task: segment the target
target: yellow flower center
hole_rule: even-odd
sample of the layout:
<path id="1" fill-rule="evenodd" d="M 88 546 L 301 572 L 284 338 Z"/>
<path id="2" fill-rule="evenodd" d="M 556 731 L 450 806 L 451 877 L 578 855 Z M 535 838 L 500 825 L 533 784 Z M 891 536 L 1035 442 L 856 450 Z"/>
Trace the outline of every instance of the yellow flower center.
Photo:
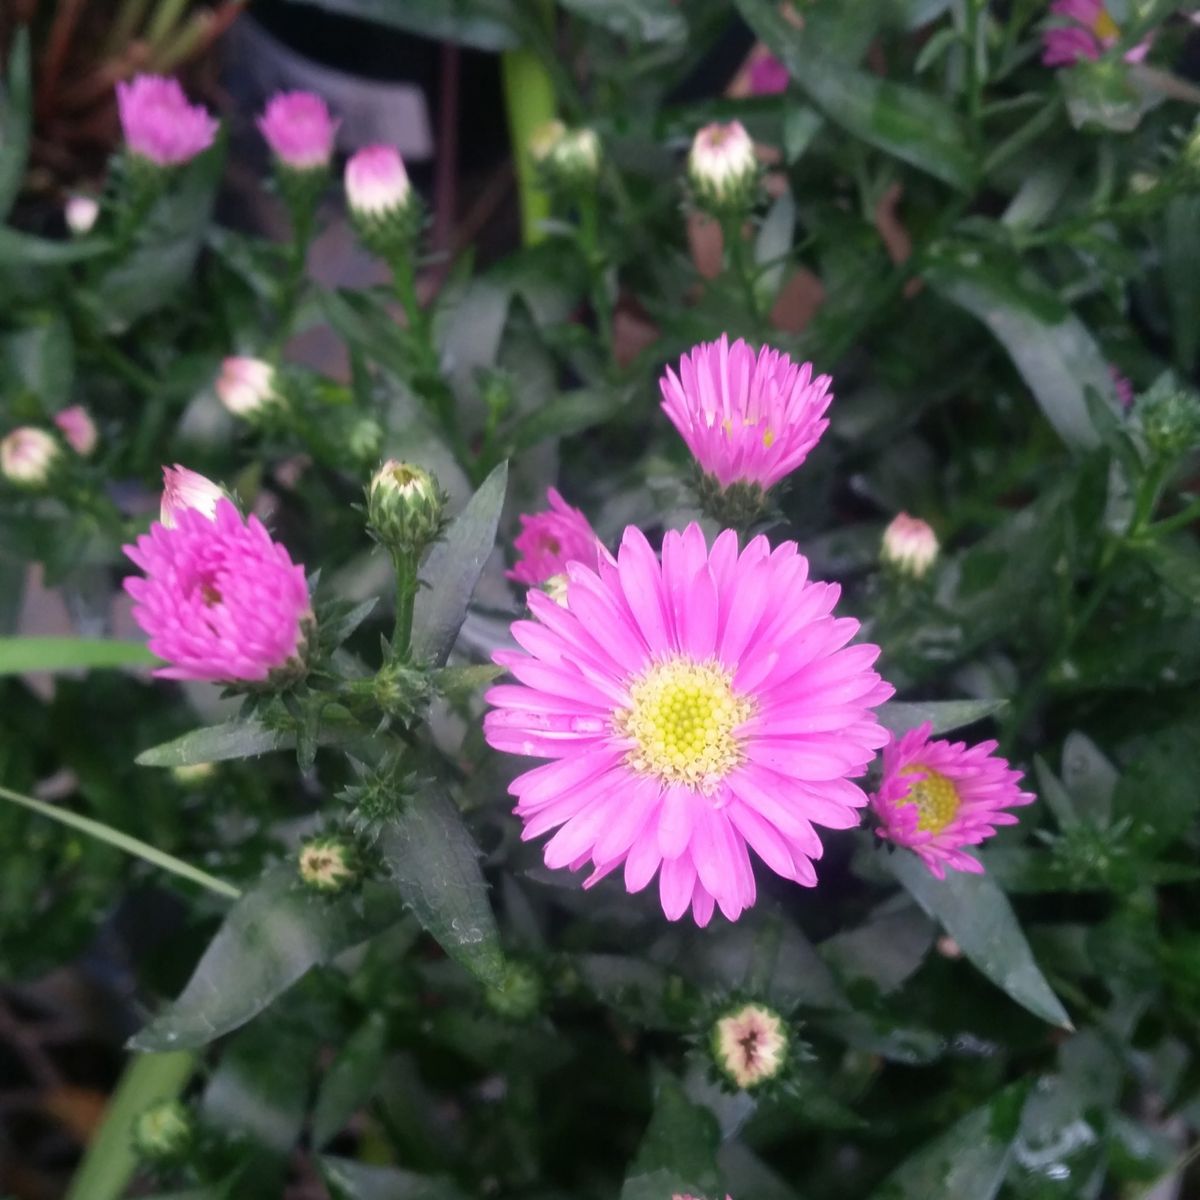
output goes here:
<path id="1" fill-rule="evenodd" d="M 923 777 L 913 782 L 907 796 L 897 803 L 904 804 L 916 804 L 919 810 L 918 831 L 938 834 L 952 822 L 961 806 L 961 799 L 953 782 L 942 774 L 920 764 L 914 764 L 901 769 L 901 775 L 920 773 Z"/>
<path id="2" fill-rule="evenodd" d="M 1116 40 L 1121 32 L 1112 17 L 1105 8 L 1101 8 L 1093 23 L 1093 30 L 1097 37 L 1103 41 Z"/>
<path id="3" fill-rule="evenodd" d="M 730 675 L 718 664 L 711 661 L 702 663 L 681 657 L 650 666 L 630 687 L 631 706 L 617 713 L 615 721 L 618 731 L 636 742 L 627 761 L 638 771 L 655 774 L 669 783 L 685 784 L 707 792 L 742 760 L 736 730 L 753 712 L 752 701 L 734 692 Z"/>

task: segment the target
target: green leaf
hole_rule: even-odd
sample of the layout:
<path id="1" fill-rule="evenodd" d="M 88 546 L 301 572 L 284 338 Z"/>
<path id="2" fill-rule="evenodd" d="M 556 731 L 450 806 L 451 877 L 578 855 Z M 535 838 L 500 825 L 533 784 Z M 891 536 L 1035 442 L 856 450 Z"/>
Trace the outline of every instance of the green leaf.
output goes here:
<path id="1" fill-rule="evenodd" d="M 894 991 L 919 968 L 933 943 L 934 925 L 917 907 L 907 904 L 897 911 L 875 913 L 864 925 L 833 935 L 818 946 L 821 955 L 834 969 L 839 978 L 847 982 L 863 979 L 873 983 L 883 995 Z"/>
<path id="2" fill-rule="evenodd" d="M 297 741 L 295 732 L 269 729 L 255 718 L 249 718 L 198 729 L 142 752 L 134 759 L 138 765 L 156 767 L 175 767 L 255 757 L 268 752 L 295 749 Z M 360 737 L 359 731 L 353 728 L 339 729 L 323 725 L 317 741 L 320 746 L 345 745 Z"/>
<path id="3" fill-rule="evenodd" d="M 609 420 L 624 408 L 629 400 L 631 394 L 624 390 L 583 388 L 560 394 L 524 417 L 514 425 L 508 439 L 514 453 L 528 449 L 549 438 L 571 436 Z"/>
<path id="4" fill-rule="evenodd" d="M 399 908 L 381 888 L 332 899 L 310 891 L 300 883 L 294 864 L 286 863 L 273 869 L 235 904 L 203 954 L 182 994 L 129 1041 L 132 1049 L 155 1051 L 200 1047 L 252 1020 L 316 964 L 325 963 L 400 918 Z"/>
<path id="5" fill-rule="evenodd" d="M 901 849 L 885 858 L 890 869 L 925 912 L 938 921 L 956 942 L 966 957 L 988 978 L 1029 1011 L 1052 1024 L 1068 1029 L 1073 1028 L 1067 1013 L 1040 971 L 1004 892 L 989 876 L 949 870 L 944 881 L 935 878 L 917 855 Z"/>
<path id="6" fill-rule="evenodd" d="M 387 1019 L 381 1011 L 374 1011 L 346 1041 L 320 1084 L 312 1120 L 312 1136 L 314 1147 L 324 1146 L 342 1129 L 350 1118 L 369 1098 L 384 1067 L 387 1038 Z"/>
<path id="7" fill-rule="evenodd" d="M 670 42 L 682 41 L 687 35 L 687 23 L 669 0 L 561 0 L 561 6 L 582 18 L 600 25 L 619 36 L 641 43 Z"/>
<path id="8" fill-rule="evenodd" d="M 323 1178 L 334 1200 L 468 1200 L 468 1196 L 452 1182 L 391 1167 L 374 1166 L 353 1160 L 323 1155 L 319 1160 Z"/>
<path id="9" fill-rule="evenodd" d="M 470 697 L 504 673 L 505 668 L 491 664 L 472 665 L 440 668 L 433 672 L 431 676 L 434 688 L 439 694 L 454 699 Z"/>
<path id="10" fill-rule="evenodd" d="M 487 51 L 509 50 L 518 45 L 512 0 L 292 0 L 292 2 L 311 4 L 329 11 L 359 18 L 363 20 L 406 30 L 434 41 L 448 41 Z"/>
<path id="11" fill-rule="evenodd" d="M 70 400 L 74 373 L 74 343 L 68 322 L 58 313 L 38 313 L 2 340 L 3 355 L 11 372 L 20 383 L 23 391 L 37 396 L 44 411 L 51 412 L 66 406 Z"/>
<path id="12" fill-rule="evenodd" d="M 415 658 L 440 666 L 445 664 L 466 616 L 470 600 L 485 564 L 493 549 L 507 486 L 508 463 L 502 463 L 493 470 L 462 511 L 451 523 L 444 538 L 433 547 L 420 573 L 424 588 L 418 592 L 414 608 L 412 646 Z"/>
<path id="13" fill-rule="evenodd" d="M 1119 776 L 1114 766 L 1093 742 L 1081 731 L 1073 731 L 1065 738 L 1062 756 L 1062 781 L 1073 802 L 1071 810 L 1098 825 L 1107 824 L 1111 816 L 1112 800 Z"/>
<path id="14" fill-rule="evenodd" d="M 66 265 L 98 256 L 110 249 L 109 243 L 100 238 L 81 238 L 69 241 L 59 241 L 42 238 L 20 231 L 0 226 L 0 266 L 32 266 L 37 267 Z M 5 153 L 0 148 L 0 158 Z"/>
<path id="15" fill-rule="evenodd" d="M 1134 835 L 1149 849 L 1165 846 L 1189 830 L 1200 806 L 1200 721 L 1192 718 L 1167 727 L 1140 742 L 1138 755 L 1128 765 L 1115 789 L 1112 800 L 1114 822 L 1129 817 Z"/>
<path id="16" fill-rule="evenodd" d="M 4 81 L 5 89 L 0 115 L 0 221 L 6 219 L 24 181 L 31 134 L 33 101 L 29 27 L 25 26 L 16 31 Z"/>
<path id="17" fill-rule="evenodd" d="M 783 146 L 786 162 L 791 166 L 802 157 L 824 124 L 824 118 L 814 109 L 807 105 L 799 104 L 792 104 L 785 110 L 783 122 Z"/>
<path id="18" fill-rule="evenodd" d="M 718 1125 L 711 1111 L 688 1100 L 676 1079 L 664 1073 L 658 1077 L 654 1111 L 648 1128 L 621 1193 L 621 1200 L 655 1200 L 677 1193 L 689 1193 L 699 1196 L 717 1192 L 719 1185 L 716 1158 L 719 1136 Z"/>
<path id="19" fill-rule="evenodd" d="M 383 825 L 378 844 L 385 867 L 403 901 L 443 949 L 481 982 L 496 986 L 504 979 L 504 958 L 479 861 L 479 852 L 451 798 L 440 783 L 425 786 L 405 804 L 403 811 Z"/>
<path id="20" fill-rule="evenodd" d="M 1019 1083 L 1000 1093 L 986 1105 L 967 1114 L 945 1132 L 919 1149 L 872 1193 L 871 1200 L 976 1200 L 992 1200 L 1000 1190 L 1012 1157 L 1025 1090 Z"/>
<path id="21" fill-rule="evenodd" d="M 880 722 L 894 735 L 898 737 L 927 721 L 932 724 L 932 733 L 938 735 L 971 725 L 1003 709 L 1008 702 L 1002 699 L 914 702 L 889 701 L 881 705 L 877 711 Z"/>
<path id="22" fill-rule="evenodd" d="M 159 661 L 142 642 L 129 642 L 104 639 L 57 637 L 15 637 L 0 639 L 0 676 L 37 671 L 54 671 L 156 665 Z"/>
<path id="23" fill-rule="evenodd" d="M 1170 317 L 1174 360 L 1181 369 L 1190 374 L 1195 366 L 1200 344 L 1200 196 L 1185 194 L 1172 197 L 1166 206 L 1163 225 L 1161 260 L 1164 284 Z"/>
<path id="24" fill-rule="evenodd" d="M 1073 449 L 1092 449 L 1100 442 L 1084 393 L 1090 387 L 1116 411 L 1116 399 L 1107 362 L 1088 329 L 1047 290 L 1027 273 L 1018 274 L 1013 264 L 986 264 L 977 253 L 964 251 L 955 256 L 947 252 L 936 255 L 925 269 L 924 276 L 940 295 L 978 317 L 1002 344 L 1032 392 L 1044 414 L 1066 444 Z"/>
<path id="25" fill-rule="evenodd" d="M 755 242 L 754 259 L 761 272 L 757 285 L 769 301 L 773 301 L 781 286 L 792 246 L 796 217 L 795 203 L 790 192 L 784 192 L 774 203 L 764 219 Z"/>
<path id="26" fill-rule="evenodd" d="M 785 20 L 772 0 L 736 0 L 736 6 L 752 29 L 786 65 L 792 79 L 825 115 L 855 136 L 964 192 L 971 190 L 977 171 L 964 128 L 953 111 L 932 95 L 855 68 L 825 51 L 815 35 L 800 31 Z"/>
<path id="27" fill-rule="evenodd" d="M 1161 538 L 1138 547 L 1143 558 L 1168 587 L 1178 595 L 1195 605 L 1200 606 L 1200 550 L 1190 537 L 1182 536 L 1174 539 Z"/>

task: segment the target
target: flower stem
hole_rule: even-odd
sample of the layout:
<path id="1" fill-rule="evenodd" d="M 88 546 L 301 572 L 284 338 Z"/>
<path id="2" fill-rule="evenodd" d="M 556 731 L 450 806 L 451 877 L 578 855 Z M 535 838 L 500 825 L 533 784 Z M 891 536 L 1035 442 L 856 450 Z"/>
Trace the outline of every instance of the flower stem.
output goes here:
<path id="1" fill-rule="evenodd" d="M 761 322 L 761 315 L 752 272 L 746 254 L 746 244 L 743 235 L 741 214 L 735 214 L 725 218 L 722 222 L 723 239 L 729 256 L 729 263 L 742 288 L 748 312 L 756 326 Z"/>
<path id="2" fill-rule="evenodd" d="M 579 197 L 579 242 L 587 265 L 591 292 L 591 305 L 597 321 L 599 337 L 605 349 L 606 357 L 611 361 L 615 350 L 613 335 L 613 314 L 604 278 L 605 264 L 600 245 L 597 196 L 594 190 Z"/>
<path id="3" fill-rule="evenodd" d="M 393 556 L 397 584 L 395 622 L 393 636 L 393 652 L 402 662 L 410 657 L 414 604 L 418 581 L 416 556 L 411 553 L 397 551 Z"/>

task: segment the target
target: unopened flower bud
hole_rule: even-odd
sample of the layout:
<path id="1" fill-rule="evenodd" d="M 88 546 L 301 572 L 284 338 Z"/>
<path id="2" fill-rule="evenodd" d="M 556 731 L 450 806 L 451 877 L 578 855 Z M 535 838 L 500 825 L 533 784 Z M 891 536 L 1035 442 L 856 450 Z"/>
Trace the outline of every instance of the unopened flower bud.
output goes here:
<path id="1" fill-rule="evenodd" d="M 505 964 L 502 981 L 488 988 L 485 994 L 486 1002 L 498 1015 L 517 1021 L 528 1020 L 539 1011 L 542 994 L 541 979 L 533 968 L 523 963 L 510 961 Z"/>
<path id="2" fill-rule="evenodd" d="M 46 483 L 60 451 L 59 445 L 52 435 L 36 427 L 22 426 L 12 431 L 0 441 L 0 471 L 11 483 L 30 488 L 38 488 Z"/>
<path id="3" fill-rule="evenodd" d="M 568 131 L 562 120 L 552 119 L 543 122 L 534 129 L 529 138 L 528 145 L 529 153 L 535 164 L 541 166 L 546 162 L 555 147 Z"/>
<path id="4" fill-rule="evenodd" d="M 96 427 L 87 409 L 80 405 L 74 405 L 58 412 L 54 418 L 54 422 L 65 440 L 77 454 L 83 457 L 90 456 L 95 449 L 98 439 Z"/>
<path id="5" fill-rule="evenodd" d="M 881 559 L 883 563 L 914 579 L 920 579 L 928 572 L 938 556 L 939 544 L 933 529 L 923 520 L 901 513 L 893 519 L 884 532 L 881 551 Z"/>
<path id="6" fill-rule="evenodd" d="M 550 184 L 569 192 L 573 192 L 593 187 L 599 174 L 601 155 L 601 146 L 599 138 L 595 131 L 585 126 L 574 129 L 561 128 L 558 136 L 538 160 Z"/>
<path id="7" fill-rule="evenodd" d="M 694 138 L 688 160 L 688 179 L 697 205 L 715 215 L 740 212 L 749 208 L 753 200 L 758 178 L 758 163 L 751 138 L 740 122 L 733 121 L 726 124 L 712 123 L 699 130 Z"/>
<path id="8" fill-rule="evenodd" d="M 205 782 L 216 773 L 216 764 L 211 762 L 199 762 L 201 763 L 182 764 L 171 768 L 171 774 L 174 780 L 184 786 L 196 786 Z"/>
<path id="9" fill-rule="evenodd" d="M 351 218 L 360 237 L 368 248 L 387 259 L 410 252 L 421 223 L 421 207 L 409 181 L 401 155 L 392 145 L 373 145 L 360 150 L 347 161 L 344 178 L 346 198 Z"/>
<path id="10" fill-rule="evenodd" d="M 178 514 L 187 509 L 196 509 L 211 519 L 215 516 L 218 501 L 227 498 L 226 492 L 218 485 L 196 472 L 176 464 L 172 467 L 163 467 L 163 491 L 160 510 L 160 523 L 167 528 L 175 528 Z"/>
<path id="11" fill-rule="evenodd" d="M 539 585 L 541 590 L 559 605 L 563 607 L 567 607 L 567 598 L 570 579 L 566 573 L 557 573 L 544 581 Z"/>
<path id="12" fill-rule="evenodd" d="M 714 1023 L 711 1039 L 711 1052 L 718 1071 L 738 1089 L 751 1090 L 779 1076 L 787 1063 L 791 1039 L 784 1019 L 776 1012 L 761 1003 L 746 1003 L 730 1011 Z"/>
<path id="13" fill-rule="evenodd" d="M 315 890 L 330 894 L 335 894 L 345 890 L 357 881 L 361 873 L 358 853 L 352 844 L 336 836 L 320 836 L 304 843 L 297 856 L 297 869 L 302 882 Z"/>
<path id="14" fill-rule="evenodd" d="M 1166 373 L 1135 401 L 1134 409 L 1149 449 L 1163 459 L 1176 459 L 1200 445 L 1200 398 L 1194 390 L 1180 384 L 1172 374 Z"/>
<path id="15" fill-rule="evenodd" d="M 437 537 L 441 530 L 445 499 L 434 476 L 420 467 L 389 459 L 374 475 L 367 490 L 368 526 L 379 541 L 390 549 L 416 554 Z"/>
<path id="16" fill-rule="evenodd" d="M 67 226 L 73 235 L 85 236 L 93 229 L 99 214 L 99 204 L 93 197 L 82 195 L 74 195 L 69 198 L 65 206 L 64 215 Z"/>
<path id="17" fill-rule="evenodd" d="M 271 98 L 264 111 L 255 121 L 281 167 L 300 172 L 323 171 L 328 165 L 333 153 L 335 138 L 339 122 L 333 119 L 324 100 L 318 95 L 302 91 L 278 93 Z"/>
<path id="18" fill-rule="evenodd" d="M 162 1165 L 178 1162 L 184 1158 L 192 1145 L 195 1131 L 192 1115 L 184 1104 L 177 1100 L 159 1102 L 143 1112 L 133 1124 L 132 1139 L 135 1152 L 143 1160 Z"/>
<path id="19" fill-rule="evenodd" d="M 221 403 L 232 415 L 248 419 L 252 419 L 273 405 L 282 403 L 282 398 L 277 389 L 276 371 L 272 365 L 258 358 L 243 356 L 232 356 L 224 359 L 216 384 L 216 392 Z"/>

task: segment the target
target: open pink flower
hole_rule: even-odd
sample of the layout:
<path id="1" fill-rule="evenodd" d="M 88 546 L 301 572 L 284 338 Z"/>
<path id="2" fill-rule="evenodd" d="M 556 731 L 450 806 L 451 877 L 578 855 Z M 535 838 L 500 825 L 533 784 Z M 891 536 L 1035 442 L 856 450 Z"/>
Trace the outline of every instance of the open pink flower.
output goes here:
<path id="1" fill-rule="evenodd" d="M 550 487 L 547 491 L 549 510 L 520 516 L 522 531 L 514 540 L 514 547 L 521 556 L 513 569 L 506 572 L 508 577 L 520 583 L 536 586 L 566 572 L 567 563 L 579 560 L 595 570 L 602 546 L 584 514 L 567 503 L 556 489 Z"/>
<path id="2" fill-rule="evenodd" d="M 725 488 L 736 483 L 753 483 L 766 490 L 801 465 L 829 424 L 823 416 L 832 399 L 829 375 L 813 377 L 812 363 L 797 365 L 785 354 L 765 346 L 757 353 L 741 339 L 730 345 L 726 334 L 719 341 L 700 344 L 682 358 L 678 376 L 669 367 L 660 382 L 663 408 L 703 470 Z"/>
<path id="3" fill-rule="evenodd" d="M 211 146 L 219 124 L 202 105 L 190 105 L 177 79 L 153 75 L 138 75 L 130 82 L 119 82 L 116 86 L 120 119 L 126 144 L 132 153 L 163 168 L 185 163 Z"/>
<path id="4" fill-rule="evenodd" d="M 280 162 L 295 170 L 309 170 L 325 167 L 332 156 L 338 123 L 332 117 L 324 100 L 317 94 L 301 91 L 279 93 L 272 97 L 265 110 L 257 119 L 258 128 Z"/>
<path id="5" fill-rule="evenodd" d="M 125 578 L 124 587 L 134 600 L 133 617 L 149 637 L 149 649 L 170 664 L 154 672 L 163 678 L 225 682 L 262 682 L 274 671 L 298 665 L 312 616 L 303 567 L 294 565 L 285 547 L 274 542 L 254 515 L 245 521 L 228 499 L 220 498 L 211 517 L 200 508 L 186 507 L 175 512 L 173 528 L 157 522 L 124 552 L 147 576 Z"/>
<path id="6" fill-rule="evenodd" d="M 883 776 L 878 790 L 872 797 L 872 805 L 880 821 L 878 835 L 917 853 L 934 876 L 944 878 L 946 868 L 979 874 L 985 870 L 980 862 L 961 847 L 978 844 L 995 834 L 995 826 L 1017 824 L 1018 818 L 1004 809 L 1033 803 L 1035 796 L 1020 789 L 1021 772 L 1011 769 L 1007 761 L 993 753 L 999 743 L 989 740 L 968 748 L 964 742 L 930 741 L 931 725 L 926 723 L 887 746 L 883 756 Z"/>
<path id="7" fill-rule="evenodd" d="M 781 60 L 772 54 L 767 54 L 756 58 L 751 64 L 749 81 L 751 94 L 758 96 L 776 94 L 786 91 L 789 83 L 789 72 Z"/>
<path id="8" fill-rule="evenodd" d="M 527 599 L 534 619 L 513 623 L 512 634 L 524 651 L 498 651 L 493 657 L 519 681 L 491 688 L 484 736 L 499 751 L 553 760 L 520 776 L 510 785 L 527 840 L 558 829 L 545 848 L 545 863 L 552 868 L 594 866 L 586 887 L 623 865 L 626 889 L 640 892 L 657 873 L 663 911 L 673 921 L 690 908 L 698 925 L 707 925 L 716 904 L 731 921 L 756 900 L 750 848 L 777 874 L 810 887 L 817 881 L 812 861 L 823 853 L 814 825 L 843 829 L 857 825 L 867 796 L 849 779 L 861 773 L 888 736 L 870 710 L 893 693 L 871 667 L 880 652 L 875 645 L 848 646 L 860 623 L 832 616 L 839 588 L 808 580 L 808 564 L 792 541 L 773 549 L 760 535 L 739 554 L 737 534 L 724 530 L 709 549 L 698 524 L 664 537 L 661 563 L 639 529 L 627 527 L 616 560 L 606 556 L 594 567 L 571 562 L 565 607 L 534 590 Z"/>
<path id="9" fill-rule="evenodd" d="M 1117 43 L 1120 37 L 1120 30 L 1102 0 L 1055 0 L 1050 6 L 1050 12 L 1070 23 L 1052 25 L 1043 31 L 1043 64 L 1047 66 L 1074 65 L 1082 60 L 1094 61 L 1100 58 L 1104 51 Z M 1149 50 L 1151 42 L 1147 39 L 1123 55 L 1126 61 L 1133 63 L 1142 61 Z"/>

